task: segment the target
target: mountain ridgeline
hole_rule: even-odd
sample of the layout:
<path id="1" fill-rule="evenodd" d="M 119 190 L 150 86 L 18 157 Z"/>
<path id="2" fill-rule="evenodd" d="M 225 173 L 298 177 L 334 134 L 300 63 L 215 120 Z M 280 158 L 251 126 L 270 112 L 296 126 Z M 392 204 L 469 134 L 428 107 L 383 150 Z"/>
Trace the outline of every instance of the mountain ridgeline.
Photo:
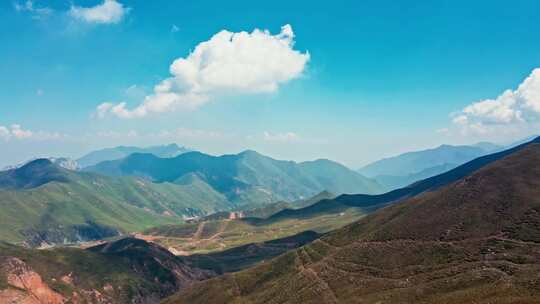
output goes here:
<path id="1" fill-rule="evenodd" d="M 284 200 L 293 201 L 311 196 L 325 190 L 335 193 L 379 193 L 383 190 L 375 181 L 368 179 L 338 163 L 327 160 L 318 160 L 298 163 L 290 161 L 276 160 L 253 151 L 247 151 L 234 155 L 213 156 L 197 152 L 188 152 L 172 158 L 160 158 L 151 154 L 133 154 L 121 160 L 103 162 L 94 166 L 86 168 L 85 170 L 111 176 L 137 176 L 146 178 L 155 182 L 181 183 L 188 176 L 199 178 L 220 193 L 224 194 L 234 205 L 241 205 L 258 202 L 260 204 Z"/>
<path id="2" fill-rule="evenodd" d="M 341 165 L 325 160 L 301 163 L 274 160 L 251 151 L 239 154 L 216 157 L 196 152 L 188 152 L 172 158 L 160 158 L 151 154 L 132 154 L 124 159 L 104 162 L 85 171 L 75 171 L 66 169 L 48 159 L 37 159 L 15 168 L 0 173 L 0 239 L 33 247 L 89 241 L 147 229 L 155 226 L 183 222 L 185 218 L 199 217 L 223 211 L 258 209 L 253 214 L 264 216 L 271 215 L 287 205 L 274 204 L 282 199 L 302 199 L 327 189 L 334 189 L 335 193 L 378 192 L 378 185 Z"/>
<path id="3" fill-rule="evenodd" d="M 84 168 L 85 167 L 92 166 L 104 161 L 121 159 L 135 153 L 148 153 L 153 154 L 159 157 L 173 157 L 191 151 L 191 150 L 185 147 L 181 147 L 176 144 L 168 144 L 170 145 L 155 146 L 144 148 L 129 146 L 122 146 L 93 151 L 76 160 L 80 167 Z"/>
<path id="4" fill-rule="evenodd" d="M 320 214 L 339 213 L 351 208 L 360 209 L 366 212 L 372 212 L 385 206 L 410 197 L 426 192 L 435 190 L 441 187 L 454 182 L 489 164 L 527 147 L 529 145 L 540 143 L 540 136 L 531 141 L 512 148 L 477 158 L 453 169 L 443 173 L 417 182 L 412 185 L 381 194 L 376 195 L 356 194 L 344 194 L 330 200 L 323 200 L 301 209 L 286 209 L 271 216 L 268 220 L 276 220 L 286 218 L 303 218 L 315 216 Z"/>
<path id="5" fill-rule="evenodd" d="M 367 165 L 357 171 L 362 174 L 375 179 L 389 190 L 405 187 L 419 180 L 440 174 L 481 156 L 501 150 L 503 147 L 490 143 L 484 142 L 469 146 L 465 145 L 460 146 L 444 145 L 431 149 L 424 150 L 405 153 L 397 156 L 383 159 Z"/>
<path id="6" fill-rule="evenodd" d="M 503 152 L 479 158 L 434 179 L 421 182 L 417 187 L 433 190 L 415 195 L 373 213 L 354 223 L 330 233 L 311 243 L 247 270 L 226 275 L 193 285 L 168 299 L 166 303 L 353 303 L 540 303 L 540 297 L 540 191 L 540 138 L 532 142 Z"/>

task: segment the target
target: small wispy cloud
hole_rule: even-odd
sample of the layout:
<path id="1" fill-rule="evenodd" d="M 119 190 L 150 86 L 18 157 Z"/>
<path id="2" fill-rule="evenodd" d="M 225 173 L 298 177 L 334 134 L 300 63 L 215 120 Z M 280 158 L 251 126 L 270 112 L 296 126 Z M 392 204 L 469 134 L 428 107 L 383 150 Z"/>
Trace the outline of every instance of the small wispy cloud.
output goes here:
<path id="1" fill-rule="evenodd" d="M 172 32 L 170 33 L 175 33 L 180 31 L 180 29 L 177 25 L 173 24 L 170 31 Z"/>
<path id="2" fill-rule="evenodd" d="M 264 132 L 263 133 L 263 138 L 265 141 L 274 142 L 283 142 L 281 143 L 295 142 L 299 140 L 300 136 L 296 133 L 292 132 L 278 133 L 274 133 L 266 131 Z"/>
<path id="3" fill-rule="evenodd" d="M 51 132 L 39 130 L 35 131 L 23 128 L 20 124 L 13 124 L 9 126 L 4 126 L 0 125 L 0 139 L 5 141 L 12 140 L 50 140 L 66 138 L 69 136 L 56 132 Z"/>
<path id="4" fill-rule="evenodd" d="M 104 24 L 113 24 L 121 22 L 131 9 L 125 6 L 121 3 L 114 0 L 104 0 L 104 2 L 100 4 L 93 7 L 86 7 L 72 6 L 69 11 L 69 15 L 75 19 L 80 20 L 87 23 Z"/>
<path id="5" fill-rule="evenodd" d="M 40 6 L 38 7 L 32 0 L 28 0 L 25 2 L 14 2 L 14 7 L 17 12 L 25 12 L 31 14 L 32 18 L 37 19 L 41 19 L 44 17 L 50 16 L 53 12 L 53 9 L 52 9 L 48 7 Z"/>

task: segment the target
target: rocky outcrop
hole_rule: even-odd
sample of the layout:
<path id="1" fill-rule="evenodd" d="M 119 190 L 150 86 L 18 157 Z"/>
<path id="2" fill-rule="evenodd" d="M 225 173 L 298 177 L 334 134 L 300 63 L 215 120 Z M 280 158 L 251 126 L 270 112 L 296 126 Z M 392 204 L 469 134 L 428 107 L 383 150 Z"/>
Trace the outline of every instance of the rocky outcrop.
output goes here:
<path id="1" fill-rule="evenodd" d="M 68 302 L 65 297 L 51 289 L 43 280 L 40 275 L 31 269 L 28 265 L 18 258 L 10 257 L 6 259 L 1 268 L 5 274 L 7 282 L 11 287 L 5 290 L 0 291 L 0 303 L 43 304 L 62 304 Z"/>

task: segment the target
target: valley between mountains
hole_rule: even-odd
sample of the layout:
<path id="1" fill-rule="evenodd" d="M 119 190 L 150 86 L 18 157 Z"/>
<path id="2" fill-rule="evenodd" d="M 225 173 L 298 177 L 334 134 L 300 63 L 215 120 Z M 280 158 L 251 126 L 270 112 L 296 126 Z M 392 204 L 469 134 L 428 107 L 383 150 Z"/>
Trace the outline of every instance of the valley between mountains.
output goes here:
<path id="1" fill-rule="evenodd" d="M 436 149 L 413 152 L 374 163 L 356 171 L 329 160 L 302 162 L 276 160 L 253 151 L 230 155 L 214 156 L 174 145 L 145 148 L 121 147 L 92 152 L 78 160 L 58 159 L 37 159 L 0 171 L 0 303 L 417 303 L 540 303 L 540 138 L 505 147 L 484 143 L 473 146 L 442 146 Z"/>

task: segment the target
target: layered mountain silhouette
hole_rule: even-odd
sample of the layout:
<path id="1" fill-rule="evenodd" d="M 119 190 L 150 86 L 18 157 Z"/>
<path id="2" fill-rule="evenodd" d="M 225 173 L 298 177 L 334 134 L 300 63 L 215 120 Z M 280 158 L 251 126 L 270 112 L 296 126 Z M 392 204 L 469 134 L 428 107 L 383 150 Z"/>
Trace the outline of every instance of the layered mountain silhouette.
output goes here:
<path id="1" fill-rule="evenodd" d="M 92 166 L 104 161 L 117 160 L 128 156 L 134 153 L 146 153 L 153 154 L 159 157 L 173 157 L 192 150 L 188 148 L 179 146 L 176 144 L 168 144 L 170 145 L 154 146 L 145 148 L 130 146 L 121 146 L 94 151 L 87 154 L 76 160 L 76 161 L 82 168 Z"/>
<path id="2" fill-rule="evenodd" d="M 156 182 L 165 182 L 176 183 L 180 182 L 187 176 L 196 176 L 227 197 L 233 202 L 239 205 L 251 202 L 274 202 L 280 200 L 293 201 L 311 196 L 325 190 L 335 193 L 381 193 L 381 187 L 374 181 L 364 177 L 340 164 L 327 160 L 318 160 L 298 163 L 290 161 L 276 160 L 253 151 L 247 151 L 234 155 L 213 156 L 198 152 L 191 152 L 182 154 L 173 158 L 161 158 L 151 154 L 133 154 L 121 160 L 103 162 L 94 166 L 86 168 L 87 171 L 113 176 L 136 176 L 143 177 Z"/>
<path id="3" fill-rule="evenodd" d="M 458 146 L 444 145 L 431 149 L 424 150 L 405 153 L 397 156 L 383 159 L 369 164 L 358 170 L 361 174 L 375 179 L 382 185 L 391 190 L 407 186 L 419 180 L 434 176 L 447 171 L 476 158 L 481 156 L 501 150 L 503 147 L 487 142 L 484 142 L 469 146 L 465 145 Z"/>
<path id="4" fill-rule="evenodd" d="M 540 252 L 540 138 L 529 143 L 503 152 L 479 158 L 433 179 L 428 179 L 400 191 L 408 196 L 397 203 L 381 209 L 354 223 L 322 237 L 312 243 L 255 267 L 238 273 L 229 274 L 194 285 L 172 297 L 164 303 L 427 303 L 536 303 L 540 301 L 539 267 Z M 362 203 L 359 196 L 346 196 L 341 199 L 345 203 Z M 367 204 L 380 202 L 384 196 L 375 197 Z"/>
<path id="5" fill-rule="evenodd" d="M 441 187 L 458 180 L 485 166 L 520 150 L 530 145 L 540 142 L 540 137 L 531 141 L 503 151 L 483 156 L 475 159 L 444 173 L 419 181 L 408 186 L 378 195 L 371 195 L 359 194 L 349 195 L 347 194 L 341 195 L 331 200 L 323 200 L 316 203 L 305 208 L 291 210 L 286 209 L 272 216 L 269 220 L 286 218 L 299 218 L 308 217 L 323 213 L 338 213 L 349 208 L 360 208 L 367 212 L 371 212 L 377 209 L 406 198 L 411 197 L 429 191 L 433 191 Z"/>

